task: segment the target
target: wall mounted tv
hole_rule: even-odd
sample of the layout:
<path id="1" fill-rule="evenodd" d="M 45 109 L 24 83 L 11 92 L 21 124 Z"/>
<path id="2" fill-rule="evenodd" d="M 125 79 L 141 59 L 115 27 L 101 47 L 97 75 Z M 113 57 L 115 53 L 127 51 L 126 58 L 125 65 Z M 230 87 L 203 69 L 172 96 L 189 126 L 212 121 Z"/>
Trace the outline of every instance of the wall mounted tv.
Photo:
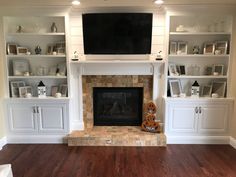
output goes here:
<path id="1" fill-rule="evenodd" d="M 84 52 L 86 54 L 151 54 L 152 26 L 152 21 L 153 15 L 150 13 L 92 13 L 88 14 L 82 14 L 83 28 Z"/>

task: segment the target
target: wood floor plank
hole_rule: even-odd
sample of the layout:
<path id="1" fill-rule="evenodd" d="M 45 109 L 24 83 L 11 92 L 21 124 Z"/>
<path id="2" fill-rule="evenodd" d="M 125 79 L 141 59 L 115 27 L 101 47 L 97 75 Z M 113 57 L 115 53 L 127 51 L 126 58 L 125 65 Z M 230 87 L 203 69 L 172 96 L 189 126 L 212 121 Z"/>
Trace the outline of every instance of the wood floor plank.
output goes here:
<path id="1" fill-rule="evenodd" d="M 81 147 L 69 147 L 65 145 L 58 145 L 52 144 L 26 145 L 6 145 L 0 153 L 0 164 L 11 163 L 13 171 L 14 177 L 218 177 L 222 176 L 227 177 L 236 177 L 236 150 L 228 145 L 169 145 L 166 147 Z"/>

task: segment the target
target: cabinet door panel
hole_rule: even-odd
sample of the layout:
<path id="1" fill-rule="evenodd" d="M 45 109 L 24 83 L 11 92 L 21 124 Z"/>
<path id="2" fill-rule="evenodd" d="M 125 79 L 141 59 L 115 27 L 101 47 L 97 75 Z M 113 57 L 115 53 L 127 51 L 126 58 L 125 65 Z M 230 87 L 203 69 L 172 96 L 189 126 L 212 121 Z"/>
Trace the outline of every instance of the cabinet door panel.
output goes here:
<path id="1" fill-rule="evenodd" d="M 193 105 L 180 105 L 182 106 L 176 105 L 171 105 L 169 111 L 171 111 L 167 114 L 169 114 L 169 131 L 172 132 L 196 132 L 197 128 L 197 115 L 195 112 L 195 108 L 197 108 Z"/>
<path id="2" fill-rule="evenodd" d="M 47 104 L 45 105 L 40 105 L 39 108 L 39 114 L 38 112 L 39 120 L 39 131 L 42 132 L 64 132 L 65 130 L 66 125 L 65 124 L 65 107 L 64 105 L 56 104 Z"/>
<path id="3" fill-rule="evenodd" d="M 228 117 L 228 110 L 229 110 L 227 105 L 209 105 L 201 107 L 201 112 L 199 122 L 199 131 L 202 132 L 219 132 L 219 133 L 227 131 Z"/>
<path id="4" fill-rule="evenodd" d="M 35 119 L 34 108 L 35 107 L 30 104 L 11 104 L 13 105 L 9 105 L 8 109 L 9 117 L 9 122 L 10 130 L 14 132 L 35 132 L 37 131 L 37 127 Z"/>

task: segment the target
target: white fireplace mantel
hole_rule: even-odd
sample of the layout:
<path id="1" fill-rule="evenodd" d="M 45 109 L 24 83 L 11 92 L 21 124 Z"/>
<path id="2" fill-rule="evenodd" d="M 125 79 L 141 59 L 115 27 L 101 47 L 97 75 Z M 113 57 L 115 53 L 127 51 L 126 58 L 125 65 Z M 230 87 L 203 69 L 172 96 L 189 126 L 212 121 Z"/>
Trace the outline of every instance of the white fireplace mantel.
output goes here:
<path id="1" fill-rule="evenodd" d="M 71 95 L 70 104 L 70 127 L 71 131 L 74 130 L 81 130 L 84 128 L 83 115 L 83 95 L 82 76 L 85 75 L 153 75 L 153 100 L 159 105 L 161 105 L 162 93 L 161 94 L 162 89 L 160 89 L 161 81 L 161 77 L 164 73 L 164 67 L 165 61 L 145 60 L 106 60 L 98 61 L 92 60 L 94 61 L 70 61 L 70 91 Z M 157 117 L 161 117 L 160 115 Z"/>
<path id="2" fill-rule="evenodd" d="M 164 65 L 164 61 L 160 61 L 142 60 L 133 61 L 131 60 L 105 60 L 101 61 L 82 61 L 70 62 L 72 68 L 77 68 L 78 73 L 76 74 L 83 75 L 158 75 L 158 77 L 162 77 L 160 76 L 165 73 L 163 73 Z"/>

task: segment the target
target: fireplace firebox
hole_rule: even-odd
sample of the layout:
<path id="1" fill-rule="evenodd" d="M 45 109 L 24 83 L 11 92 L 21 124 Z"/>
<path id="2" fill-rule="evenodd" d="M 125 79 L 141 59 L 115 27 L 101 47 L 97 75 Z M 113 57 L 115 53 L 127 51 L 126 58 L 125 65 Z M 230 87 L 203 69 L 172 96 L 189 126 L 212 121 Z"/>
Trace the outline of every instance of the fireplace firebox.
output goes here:
<path id="1" fill-rule="evenodd" d="M 140 126 L 142 122 L 142 116 L 143 94 L 143 87 L 93 87 L 93 98 L 94 120 L 94 125 L 97 126 Z"/>

